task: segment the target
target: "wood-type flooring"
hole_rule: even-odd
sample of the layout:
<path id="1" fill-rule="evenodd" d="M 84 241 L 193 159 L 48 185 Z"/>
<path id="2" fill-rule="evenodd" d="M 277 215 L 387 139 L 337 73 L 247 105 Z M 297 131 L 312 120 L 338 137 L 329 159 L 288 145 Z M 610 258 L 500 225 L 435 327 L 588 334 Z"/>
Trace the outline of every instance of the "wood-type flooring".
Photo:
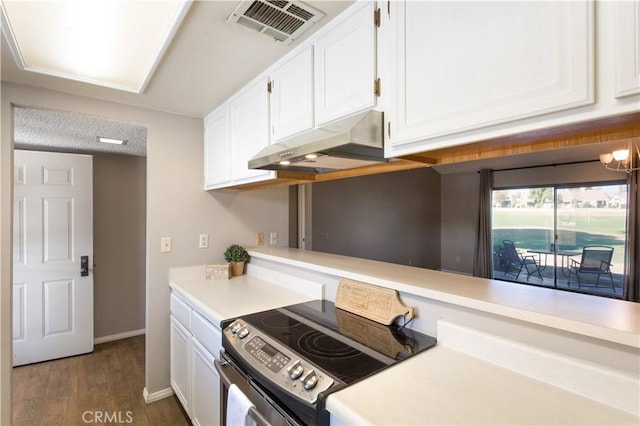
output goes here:
<path id="1" fill-rule="evenodd" d="M 30 426 L 123 424 L 128 425 L 190 425 L 189 420 L 176 397 L 172 396 L 150 404 L 145 403 L 142 394 L 144 386 L 144 362 L 145 340 L 144 335 L 96 345 L 93 353 L 13 368 L 12 394 L 13 426 L 25 425 Z"/>

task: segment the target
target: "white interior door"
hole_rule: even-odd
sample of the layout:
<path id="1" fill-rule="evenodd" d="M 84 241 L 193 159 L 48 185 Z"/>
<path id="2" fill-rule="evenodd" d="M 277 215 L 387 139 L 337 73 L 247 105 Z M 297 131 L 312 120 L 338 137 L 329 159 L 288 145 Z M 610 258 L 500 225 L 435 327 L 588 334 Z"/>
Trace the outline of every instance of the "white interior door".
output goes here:
<path id="1" fill-rule="evenodd" d="M 93 257 L 92 156 L 15 150 L 14 165 L 14 245 L 13 249 L 14 265 L 13 288 L 13 358 L 14 366 L 85 353 L 93 351 L 93 279 L 91 268 Z M 80 265 L 82 256 L 88 256 L 86 264 Z M 81 266 L 85 267 L 86 275 L 81 272 Z"/>

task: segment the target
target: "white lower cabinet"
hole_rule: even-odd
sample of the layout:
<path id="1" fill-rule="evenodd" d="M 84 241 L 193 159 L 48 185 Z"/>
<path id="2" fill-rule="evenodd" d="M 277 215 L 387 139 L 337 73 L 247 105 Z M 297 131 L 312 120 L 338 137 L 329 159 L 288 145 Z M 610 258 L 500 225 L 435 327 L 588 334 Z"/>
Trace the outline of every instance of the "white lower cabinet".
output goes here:
<path id="1" fill-rule="evenodd" d="M 171 386 L 186 412 L 194 425 L 220 425 L 220 378 L 214 365 L 221 347 L 221 334 L 218 328 L 212 324 L 185 302 L 173 293 L 171 299 L 170 348 Z"/>
<path id="2" fill-rule="evenodd" d="M 171 385 L 176 395 L 182 404 L 187 414 L 191 415 L 191 371 L 190 364 L 191 358 L 190 354 L 191 350 L 191 335 L 189 331 L 179 323 L 177 319 L 172 316 L 171 319 L 170 337 L 171 357 L 170 365 Z"/>
<path id="3" fill-rule="evenodd" d="M 220 378 L 217 371 L 214 366 L 214 356 L 201 345 L 195 337 L 192 341 L 191 355 L 192 385 L 191 418 L 194 425 L 215 425 L 219 423 L 220 419 L 220 406 L 218 402 L 220 397 Z"/>

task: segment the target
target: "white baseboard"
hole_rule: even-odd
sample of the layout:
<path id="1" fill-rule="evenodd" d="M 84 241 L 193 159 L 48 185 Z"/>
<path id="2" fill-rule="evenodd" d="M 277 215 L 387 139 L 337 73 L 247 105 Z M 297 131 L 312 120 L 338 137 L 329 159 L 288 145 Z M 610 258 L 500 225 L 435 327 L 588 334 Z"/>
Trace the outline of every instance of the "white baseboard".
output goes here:
<path id="1" fill-rule="evenodd" d="M 122 333 L 96 338 L 94 340 L 94 346 L 99 344 L 123 339 L 137 336 L 142 335 L 146 333 L 146 329 L 137 329 L 139 330 L 134 330 Z"/>
<path id="2" fill-rule="evenodd" d="M 149 394 L 146 387 L 143 390 L 143 395 L 145 403 L 149 404 L 168 397 L 174 395 L 174 390 L 170 387 L 165 389 Z"/>

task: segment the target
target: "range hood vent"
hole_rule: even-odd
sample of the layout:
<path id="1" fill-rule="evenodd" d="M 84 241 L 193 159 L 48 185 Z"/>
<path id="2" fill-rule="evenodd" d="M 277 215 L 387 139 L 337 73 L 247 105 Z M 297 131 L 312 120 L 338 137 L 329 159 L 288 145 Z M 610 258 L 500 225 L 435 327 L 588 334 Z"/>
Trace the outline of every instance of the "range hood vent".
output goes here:
<path id="1" fill-rule="evenodd" d="M 255 155 L 248 163 L 249 169 L 257 169 L 312 173 L 322 173 L 367 166 L 393 161 L 384 157 L 383 140 L 383 113 L 378 111 L 368 111 L 368 112 L 344 119 L 327 127 L 317 129 L 268 146 Z"/>
<path id="2" fill-rule="evenodd" d="M 241 25 L 269 36 L 280 42 L 289 43 L 297 38 L 323 17 L 324 13 L 301 2 L 297 1 L 275 0 L 242 0 L 233 13 L 228 17 L 227 22 Z"/>

